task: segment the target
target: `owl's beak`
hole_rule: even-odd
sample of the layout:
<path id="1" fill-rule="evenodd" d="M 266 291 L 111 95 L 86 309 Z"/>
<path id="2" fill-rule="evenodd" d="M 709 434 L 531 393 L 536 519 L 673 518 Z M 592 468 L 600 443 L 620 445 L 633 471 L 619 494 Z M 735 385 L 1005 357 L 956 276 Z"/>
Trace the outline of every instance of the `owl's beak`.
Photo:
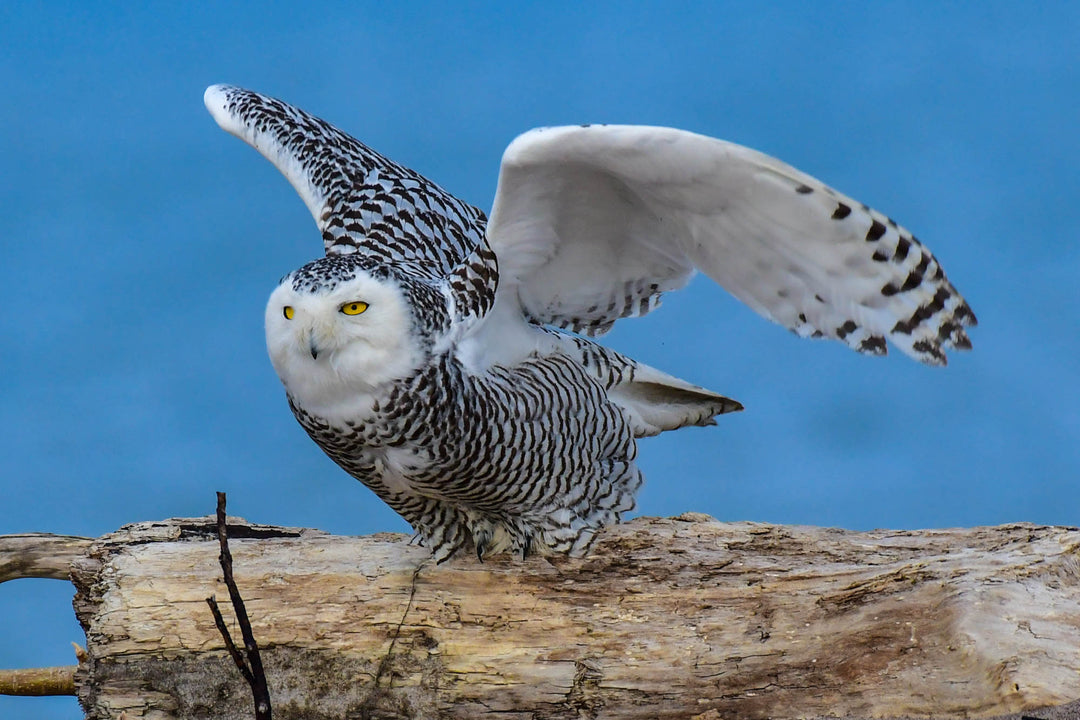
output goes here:
<path id="1" fill-rule="evenodd" d="M 315 341 L 313 332 L 309 336 L 309 347 L 310 353 L 313 359 L 318 359 L 319 350 Z"/>

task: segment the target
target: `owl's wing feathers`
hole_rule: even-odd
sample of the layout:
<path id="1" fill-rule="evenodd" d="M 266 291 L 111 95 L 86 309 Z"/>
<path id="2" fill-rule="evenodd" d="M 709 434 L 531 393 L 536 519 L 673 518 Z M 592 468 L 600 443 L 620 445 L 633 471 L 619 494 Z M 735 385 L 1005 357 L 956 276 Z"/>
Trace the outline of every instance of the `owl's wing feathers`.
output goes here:
<path id="1" fill-rule="evenodd" d="M 483 241 L 485 213 L 457 199 L 417 173 L 394 163 L 326 122 L 284 102 L 250 91 L 226 85 L 214 85 L 208 88 L 203 96 L 207 108 L 220 127 L 251 145 L 281 171 L 303 199 L 322 234 L 327 254 L 359 251 L 379 256 L 398 264 L 406 264 L 417 273 L 433 277 L 443 277 Z"/>
<path id="2" fill-rule="evenodd" d="M 738 145 L 679 130 L 636 126 L 577 126 L 533 130 L 517 138 L 505 151 L 487 238 L 499 259 L 502 297 L 512 296 L 532 319 L 591 335 L 604 334 L 618 318 L 645 314 L 657 305 L 660 293 L 683 286 L 698 268 L 757 312 L 803 336 L 836 338 L 862 353 L 885 354 L 886 338 L 908 355 L 928 364 L 945 365 L 945 349 L 971 347 L 963 327 L 976 324 L 975 316 L 926 247 L 896 222 L 777 159 Z"/>

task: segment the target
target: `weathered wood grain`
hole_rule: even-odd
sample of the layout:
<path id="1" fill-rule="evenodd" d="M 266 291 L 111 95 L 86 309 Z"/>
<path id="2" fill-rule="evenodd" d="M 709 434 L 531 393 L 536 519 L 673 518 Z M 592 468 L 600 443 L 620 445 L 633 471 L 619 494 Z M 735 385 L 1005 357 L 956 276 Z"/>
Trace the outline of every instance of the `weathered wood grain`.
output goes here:
<path id="1" fill-rule="evenodd" d="M 276 718 L 607 718 L 982 717 L 1066 703 L 1080 697 L 1080 530 L 1022 524 L 958 530 L 853 532 L 818 528 L 718 522 L 697 514 L 671 519 L 642 518 L 606 532 L 586 558 L 463 559 L 434 567 L 423 549 L 405 544 L 403 536 L 344 537 L 230 521 L 230 538 L 235 570 L 265 662 Z M 250 692 L 228 659 L 204 598 L 223 594 L 212 518 L 134 524 L 100 539 L 74 566 L 77 614 L 87 632 L 89 658 L 81 665 L 76 684 L 89 718 L 251 718 Z"/>

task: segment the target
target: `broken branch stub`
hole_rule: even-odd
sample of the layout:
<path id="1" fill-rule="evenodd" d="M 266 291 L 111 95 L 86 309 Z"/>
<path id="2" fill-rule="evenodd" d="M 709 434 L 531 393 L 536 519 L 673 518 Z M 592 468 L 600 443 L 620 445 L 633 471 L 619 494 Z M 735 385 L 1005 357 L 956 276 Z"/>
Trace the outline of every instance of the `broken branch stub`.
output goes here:
<path id="1" fill-rule="evenodd" d="M 0 536 L 0 583 L 11 580 L 24 578 L 69 579 L 70 565 L 77 558 L 82 557 L 93 542 L 92 538 L 58 535 L 46 533 L 27 533 L 21 534 Z"/>

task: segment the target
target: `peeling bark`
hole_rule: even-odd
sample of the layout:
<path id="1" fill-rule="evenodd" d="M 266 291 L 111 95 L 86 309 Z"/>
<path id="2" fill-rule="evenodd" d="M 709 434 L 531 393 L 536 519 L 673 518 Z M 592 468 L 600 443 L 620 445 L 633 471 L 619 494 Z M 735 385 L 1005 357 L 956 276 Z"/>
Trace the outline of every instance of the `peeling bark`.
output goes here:
<path id="1" fill-rule="evenodd" d="M 642 518 L 604 532 L 587 558 L 461 559 L 438 567 L 400 535 L 349 537 L 230 521 L 229 534 L 236 576 L 263 656 L 276 718 L 491 718 L 514 719 L 610 718 L 985 717 L 1062 705 L 1080 696 L 1080 530 L 1022 524 L 958 530 L 861 532 L 747 523 L 721 523 L 693 514 L 671 519 Z M 88 654 L 75 683 L 88 718 L 251 718 L 250 690 L 234 669 L 203 598 L 223 593 L 213 519 L 178 519 L 130 526 L 99 539 L 73 566 L 76 612 L 88 635 Z"/>

